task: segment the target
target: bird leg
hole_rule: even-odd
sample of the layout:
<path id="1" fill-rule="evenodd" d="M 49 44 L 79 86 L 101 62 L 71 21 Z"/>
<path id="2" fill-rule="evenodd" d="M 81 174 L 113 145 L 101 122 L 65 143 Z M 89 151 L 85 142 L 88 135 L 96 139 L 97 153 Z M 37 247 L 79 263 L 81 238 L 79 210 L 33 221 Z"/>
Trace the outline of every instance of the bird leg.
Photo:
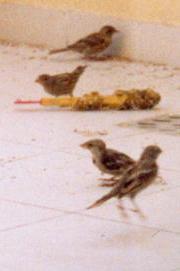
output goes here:
<path id="1" fill-rule="evenodd" d="M 99 178 L 99 180 L 107 182 L 114 181 L 115 181 L 115 178 L 113 177 L 109 178 Z"/>
<path id="2" fill-rule="evenodd" d="M 135 208 L 136 209 L 132 209 L 130 210 L 139 214 L 140 218 L 145 219 L 146 218 L 144 214 L 137 204 L 134 198 L 135 197 L 130 197 L 131 201 Z"/>
<path id="3" fill-rule="evenodd" d="M 111 187 L 117 184 L 117 181 L 113 180 L 115 181 L 109 182 L 111 181 L 105 182 L 100 184 L 101 187 Z"/>
<path id="4" fill-rule="evenodd" d="M 127 212 L 126 212 L 121 200 L 120 201 L 119 199 L 118 204 L 117 206 L 121 213 L 124 218 L 128 218 L 128 216 Z"/>
<path id="5" fill-rule="evenodd" d="M 114 186 L 117 182 L 117 180 L 113 177 L 111 178 L 100 178 L 99 180 L 103 181 L 102 185 L 101 183 L 100 186 L 105 187 L 110 187 Z"/>
<path id="6" fill-rule="evenodd" d="M 109 182 L 100 184 L 101 187 L 111 187 L 115 185 L 116 183 L 117 182 L 112 182 L 108 183 Z"/>

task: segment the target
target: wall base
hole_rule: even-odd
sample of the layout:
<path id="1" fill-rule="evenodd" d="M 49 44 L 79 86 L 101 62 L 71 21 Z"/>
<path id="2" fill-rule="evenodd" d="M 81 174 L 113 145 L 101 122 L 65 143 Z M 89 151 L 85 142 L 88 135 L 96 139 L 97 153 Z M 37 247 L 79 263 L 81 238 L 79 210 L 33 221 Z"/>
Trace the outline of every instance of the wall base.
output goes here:
<path id="1" fill-rule="evenodd" d="M 92 13 L 73 10 L 58 10 L 51 8 L 44 8 L 15 4 L 0 4 L 0 38 L 8 41 L 35 45 L 39 45 L 52 48 L 62 47 L 88 34 L 97 30 L 104 24 L 114 24 L 122 33 L 115 37 L 116 40 L 110 50 L 117 54 L 131 59 L 156 63 L 157 64 L 165 64 L 172 65 L 176 67 L 180 67 L 180 60 L 179 56 L 180 48 L 180 26 L 169 26 L 157 24 L 135 22 L 131 21 L 124 21 L 120 18 L 102 16 Z"/>

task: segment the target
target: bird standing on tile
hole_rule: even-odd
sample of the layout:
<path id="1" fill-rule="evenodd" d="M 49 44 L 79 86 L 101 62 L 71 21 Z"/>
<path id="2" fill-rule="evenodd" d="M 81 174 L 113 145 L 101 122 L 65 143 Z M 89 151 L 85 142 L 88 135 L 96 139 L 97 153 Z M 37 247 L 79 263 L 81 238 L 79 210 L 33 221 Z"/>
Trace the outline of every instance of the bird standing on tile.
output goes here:
<path id="1" fill-rule="evenodd" d="M 112 42 L 112 37 L 114 33 L 119 32 L 112 26 L 109 25 L 102 27 L 99 32 L 93 33 L 85 37 L 70 45 L 65 48 L 52 50 L 48 53 L 51 54 L 53 54 L 66 51 L 74 51 L 82 54 L 87 58 L 95 57 L 98 54 L 102 52 L 109 47 Z"/>
<path id="2" fill-rule="evenodd" d="M 79 78 L 84 71 L 86 67 L 87 66 L 78 66 L 73 72 L 69 73 L 65 73 L 54 75 L 43 74 L 38 77 L 35 82 L 36 82 L 42 85 L 43 86 L 45 91 L 50 94 L 57 97 L 63 95 L 68 95 L 73 96 L 73 91 Z"/>
<path id="3" fill-rule="evenodd" d="M 102 204 L 106 201 L 114 197 L 116 197 L 120 200 L 121 198 L 125 196 L 129 196 L 136 209 L 134 211 L 138 212 L 142 217 L 144 215 L 143 214 L 138 207 L 134 200 L 137 194 L 153 183 L 153 182 L 157 176 L 158 172 L 158 166 L 156 162 L 156 160 L 161 152 L 162 152 L 160 148 L 159 147 L 155 145 L 151 145 L 151 146 L 146 147 L 141 156 L 139 160 L 126 171 L 123 176 L 120 177 L 120 182 L 107 194 L 98 200 L 86 209 L 90 209 L 98 206 Z M 119 206 L 123 211 L 124 209 L 121 203 Z"/>
<path id="4" fill-rule="evenodd" d="M 98 139 L 94 139 L 86 142 L 81 145 L 81 147 L 88 149 L 92 154 L 93 162 L 98 168 L 101 172 L 101 173 L 105 173 L 114 176 L 110 179 L 101 179 L 107 181 L 101 186 L 110 186 L 115 185 L 116 181 L 115 177 L 120 175 L 131 166 L 135 164 L 135 161 L 127 155 L 125 154 L 112 149 L 107 148 L 105 142 L 102 140 Z"/>

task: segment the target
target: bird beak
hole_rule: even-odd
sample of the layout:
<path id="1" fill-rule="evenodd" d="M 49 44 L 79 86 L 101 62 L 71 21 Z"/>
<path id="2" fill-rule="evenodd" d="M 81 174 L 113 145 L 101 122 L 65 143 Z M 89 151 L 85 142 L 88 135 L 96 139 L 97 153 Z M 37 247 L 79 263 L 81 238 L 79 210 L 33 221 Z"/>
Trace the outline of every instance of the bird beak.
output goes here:
<path id="1" fill-rule="evenodd" d="M 86 143 L 84 143 L 80 145 L 80 147 L 85 148 L 86 148 Z"/>
<path id="2" fill-rule="evenodd" d="M 35 83 L 39 83 L 39 79 L 38 77 L 35 81 Z"/>

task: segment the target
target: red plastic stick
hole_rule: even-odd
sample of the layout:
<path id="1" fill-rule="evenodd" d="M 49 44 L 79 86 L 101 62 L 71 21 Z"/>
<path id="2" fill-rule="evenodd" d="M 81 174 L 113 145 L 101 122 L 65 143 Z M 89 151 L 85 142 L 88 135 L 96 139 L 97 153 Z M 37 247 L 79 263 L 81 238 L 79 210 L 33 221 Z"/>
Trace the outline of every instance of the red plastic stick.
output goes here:
<path id="1" fill-rule="evenodd" d="M 13 103 L 18 104 L 41 104 L 41 100 L 24 100 L 18 99 Z"/>

